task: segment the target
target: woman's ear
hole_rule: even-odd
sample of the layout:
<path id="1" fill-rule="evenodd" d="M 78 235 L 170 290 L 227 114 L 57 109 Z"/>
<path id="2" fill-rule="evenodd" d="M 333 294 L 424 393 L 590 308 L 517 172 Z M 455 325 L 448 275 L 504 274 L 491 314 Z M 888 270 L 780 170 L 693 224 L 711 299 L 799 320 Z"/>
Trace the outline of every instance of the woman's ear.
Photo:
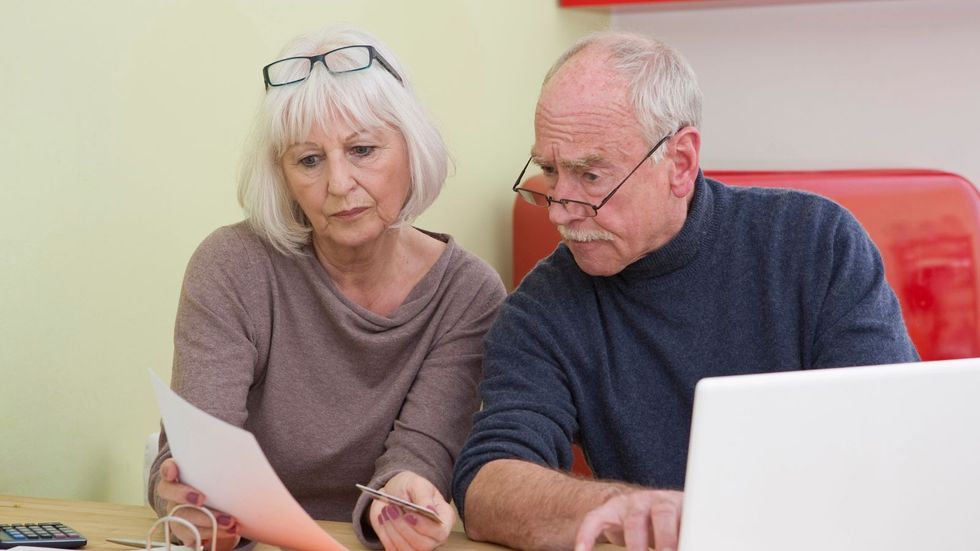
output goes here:
<path id="1" fill-rule="evenodd" d="M 678 131 L 671 140 L 670 151 L 667 156 L 672 160 L 671 169 L 671 188 L 674 195 L 678 197 L 685 197 L 693 191 L 693 187 L 699 170 L 700 146 L 700 132 L 696 128 L 688 126 Z"/>

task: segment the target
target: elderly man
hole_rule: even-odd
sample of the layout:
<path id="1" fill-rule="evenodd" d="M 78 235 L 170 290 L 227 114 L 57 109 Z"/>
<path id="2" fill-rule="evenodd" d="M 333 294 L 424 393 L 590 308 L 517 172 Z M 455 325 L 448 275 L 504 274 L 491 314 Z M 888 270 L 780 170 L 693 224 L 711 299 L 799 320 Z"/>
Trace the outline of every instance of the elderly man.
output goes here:
<path id="1" fill-rule="evenodd" d="M 486 339 L 484 404 L 455 468 L 453 493 L 470 537 L 520 548 L 591 548 L 599 538 L 636 550 L 677 548 L 694 385 L 705 376 L 917 361 L 894 294 L 885 281 L 880 256 L 868 236 L 848 212 L 828 199 L 793 191 L 730 187 L 704 178 L 699 168 L 701 94 L 690 66 L 668 45 L 642 36 L 602 32 L 582 40 L 560 58 L 545 79 L 535 114 L 535 140 L 530 161 L 543 169 L 547 190 L 515 189 L 526 199 L 546 208 L 564 242 L 529 274 L 506 302 Z M 580 443 L 598 481 L 571 477 L 572 442 Z"/>

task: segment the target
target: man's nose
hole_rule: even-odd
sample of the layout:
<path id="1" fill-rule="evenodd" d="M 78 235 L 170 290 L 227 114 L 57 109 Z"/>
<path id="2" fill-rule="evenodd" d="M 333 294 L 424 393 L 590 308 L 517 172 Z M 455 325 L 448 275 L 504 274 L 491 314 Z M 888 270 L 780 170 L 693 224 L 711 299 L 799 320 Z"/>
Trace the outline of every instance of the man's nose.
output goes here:
<path id="1" fill-rule="evenodd" d="M 565 225 L 578 218 L 571 213 L 559 202 L 551 202 L 548 207 L 548 214 L 549 220 L 554 226 Z"/>
<path id="2" fill-rule="evenodd" d="M 578 220 L 582 217 L 572 213 L 561 203 L 557 201 L 552 201 L 548 206 L 549 218 L 550 222 L 555 225 L 565 225 L 574 220 Z M 555 199 L 568 198 L 567 193 L 572 191 L 575 186 L 571 185 L 570 178 L 566 175 L 560 173 L 552 190 L 553 196 Z"/>

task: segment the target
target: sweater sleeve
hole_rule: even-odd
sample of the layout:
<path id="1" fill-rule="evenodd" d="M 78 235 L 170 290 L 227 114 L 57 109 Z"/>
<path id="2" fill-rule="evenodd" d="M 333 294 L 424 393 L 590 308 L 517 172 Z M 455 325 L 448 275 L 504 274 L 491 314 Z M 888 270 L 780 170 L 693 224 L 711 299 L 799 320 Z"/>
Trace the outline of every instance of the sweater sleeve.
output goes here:
<path id="1" fill-rule="evenodd" d="M 183 282 L 176 319 L 174 337 L 174 354 L 171 386 L 176 392 L 198 408 L 237 427 L 243 427 L 247 418 L 246 399 L 250 385 L 255 380 L 259 354 L 254 343 L 256 330 L 248 308 L 256 282 L 246 286 L 250 273 L 249 256 L 240 237 L 233 228 L 222 228 L 210 235 L 198 248 L 189 262 Z M 151 468 L 148 484 L 148 499 L 158 514 L 165 514 L 164 503 L 155 496 L 160 464 L 171 455 L 165 432 L 161 430 L 160 450 Z"/>
<path id="2" fill-rule="evenodd" d="M 567 377 L 563 370 L 563 351 L 569 343 L 558 339 L 574 340 L 574 328 L 562 327 L 561 305 L 539 302 L 553 295 L 539 278 L 530 277 L 506 300 L 492 329 L 487 335 L 484 368 L 484 379 L 481 385 L 483 409 L 475 416 L 473 430 L 462 451 L 454 471 L 453 496 L 461 516 L 465 516 L 465 498 L 468 487 L 483 465 L 497 459 L 521 459 L 555 468 L 568 470 L 572 463 L 572 442 L 578 431 L 575 406 Z"/>
<path id="3" fill-rule="evenodd" d="M 906 329 L 897 297 L 885 278 L 884 268 L 880 253 L 866 232 L 848 211 L 841 209 L 824 262 L 827 286 L 816 327 L 811 367 L 840 367 L 910 362 L 918 361 L 919 357 Z"/>
<path id="4" fill-rule="evenodd" d="M 410 389 L 392 429 L 385 442 L 385 452 L 377 459 L 370 487 L 381 488 L 398 472 L 409 471 L 428 479 L 448 501 L 452 468 L 472 424 L 472 416 L 479 406 L 478 384 L 482 373 L 483 339 L 494 320 L 506 292 L 495 270 L 472 256 L 468 261 L 455 274 L 440 299 L 451 303 L 447 310 L 456 314 L 436 322 L 447 329 L 437 340 L 426 356 Z M 360 495 L 353 511 L 353 523 L 356 535 L 363 544 L 373 548 L 382 547 L 366 516 L 372 499 L 366 495 Z"/>

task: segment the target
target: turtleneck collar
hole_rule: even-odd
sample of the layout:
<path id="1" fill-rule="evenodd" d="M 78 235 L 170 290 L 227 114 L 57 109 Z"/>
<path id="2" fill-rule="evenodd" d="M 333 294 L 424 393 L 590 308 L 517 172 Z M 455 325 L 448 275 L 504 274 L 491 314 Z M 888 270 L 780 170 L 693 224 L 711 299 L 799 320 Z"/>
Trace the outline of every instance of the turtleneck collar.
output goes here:
<path id="1" fill-rule="evenodd" d="M 713 191 L 704 178 L 703 172 L 699 169 L 693 192 L 693 198 L 689 206 L 687 217 L 680 231 L 667 244 L 643 257 L 627 267 L 614 277 L 635 278 L 645 278 L 661 276 L 683 267 L 694 259 L 705 244 L 713 237 L 715 229 L 714 218 L 714 196 Z"/>

